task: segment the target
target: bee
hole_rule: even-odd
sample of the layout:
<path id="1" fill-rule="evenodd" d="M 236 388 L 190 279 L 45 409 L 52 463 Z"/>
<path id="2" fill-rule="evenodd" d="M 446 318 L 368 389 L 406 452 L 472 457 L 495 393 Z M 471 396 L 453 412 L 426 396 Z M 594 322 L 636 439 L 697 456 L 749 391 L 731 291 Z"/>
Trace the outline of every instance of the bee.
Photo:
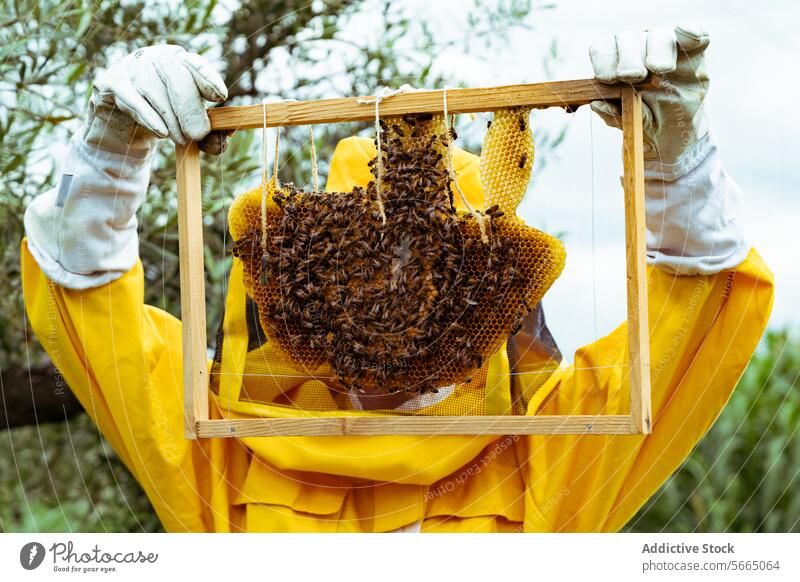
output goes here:
<path id="1" fill-rule="evenodd" d="M 526 130 L 527 126 L 524 117 L 520 117 L 519 120 L 519 130 L 522 132 Z"/>
<path id="2" fill-rule="evenodd" d="M 520 158 L 518 166 L 520 169 L 524 168 L 527 161 L 527 154 L 523 153 Z"/>

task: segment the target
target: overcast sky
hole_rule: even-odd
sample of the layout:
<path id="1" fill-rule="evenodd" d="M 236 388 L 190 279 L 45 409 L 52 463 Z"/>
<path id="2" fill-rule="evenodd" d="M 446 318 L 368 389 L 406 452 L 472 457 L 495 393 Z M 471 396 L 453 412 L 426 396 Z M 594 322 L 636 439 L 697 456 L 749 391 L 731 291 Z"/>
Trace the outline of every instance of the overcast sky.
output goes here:
<path id="1" fill-rule="evenodd" d="M 800 3 L 784 0 L 767 3 L 736 1 L 661 1 L 609 0 L 599 2 L 559 1 L 555 9 L 535 12 L 530 20 L 534 30 L 513 32 L 507 49 L 474 57 L 443 52 L 436 65 L 442 70 L 453 71 L 472 86 L 545 81 L 539 62 L 551 39 L 556 38 L 561 58 L 552 72 L 555 78 L 566 79 L 592 76 L 587 47 L 593 40 L 618 30 L 640 29 L 684 23 L 703 24 L 713 37 L 708 53 L 711 82 L 708 111 L 727 169 L 745 190 L 749 238 L 775 272 L 777 283 L 772 325 L 797 327 L 800 292 L 795 234 L 800 213 L 800 199 L 794 192 L 800 181 L 800 166 L 794 161 L 798 153 L 800 119 L 795 96 L 798 88 L 796 59 L 800 56 L 800 42 L 791 25 L 800 21 Z M 625 318 L 623 223 L 619 132 L 607 128 L 585 108 L 570 117 L 559 110 L 533 113 L 534 128 L 569 124 L 567 139 L 543 171 L 535 173 L 521 212 L 528 223 L 552 232 L 565 232 L 568 255 L 566 271 L 544 300 L 548 321 L 565 354 L 614 328 Z M 454 34 L 458 24 L 448 25 L 450 14 L 456 24 L 463 3 L 407 0 L 422 19 L 430 15 Z"/>

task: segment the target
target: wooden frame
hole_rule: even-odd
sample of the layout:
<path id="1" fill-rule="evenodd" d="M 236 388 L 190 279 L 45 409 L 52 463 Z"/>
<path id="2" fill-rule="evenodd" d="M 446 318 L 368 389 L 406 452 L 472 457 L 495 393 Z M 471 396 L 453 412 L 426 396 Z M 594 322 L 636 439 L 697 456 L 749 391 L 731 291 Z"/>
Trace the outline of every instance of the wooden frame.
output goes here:
<path id="1" fill-rule="evenodd" d="M 199 150 L 196 142 L 177 149 L 177 171 L 185 412 L 185 434 L 188 439 L 222 437 L 311 435 L 548 434 L 650 434 L 651 427 L 650 378 L 645 240 L 642 104 L 638 90 L 655 86 L 659 79 L 651 78 L 638 85 L 607 85 L 591 79 L 472 89 L 452 89 L 447 91 L 448 109 L 452 114 L 490 111 L 506 107 L 527 106 L 534 108 L 563 107 L 571 111 L 598 99 L 621 103 L 623 140 L 623 178 L 625 206 L 630 415 L 520 416 L 347 416 L 344 411 L 342 417 L 264 418 L 229 420 L 210 420 L 208 405 L 209 372 L 207 363 L 203 236 Z M 373 120 L 374 107 L 358 102 L 358 97 L 314 101 L 270 104 L 267 123 L 269 127 Z M 381 103 L 381 116 L 394 116 L 409 113 L 438 113 L 442 111 L 442 91 L 401 93 Z M 211 130 L 236 130 L 262 128 L 263 110 L 261 105 L 210 109 Z"/>

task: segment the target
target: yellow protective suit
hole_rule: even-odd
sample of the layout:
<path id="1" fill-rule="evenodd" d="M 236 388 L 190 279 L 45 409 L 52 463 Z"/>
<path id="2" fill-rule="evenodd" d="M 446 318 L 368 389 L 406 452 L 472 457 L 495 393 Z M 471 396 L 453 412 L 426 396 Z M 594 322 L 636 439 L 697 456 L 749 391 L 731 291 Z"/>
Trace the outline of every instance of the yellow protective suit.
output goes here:
<path id="1" fill-rule="evenodd" d="M 143 270 L 140 263 L 118 281 L 82 292 L 56 286 L 46 278 L 22 242 L 22 271 L 26 308 L 36 334 L 92 418 L 143 487 L 168 531 L 389 531 L 421 520 L 423 531 L 616 531 L 622 527 L 680 464 L 720 413 L 758 342 L 769 317 L 772 301 L 773 276 L 754 249 L 739 267 L 710 276 L 675 276 L 653 268 L 648 270 L 654 430 L 652 436 L 409 437 L 280 437 L 188 441 L 183 438 L 182 378 L 180 321 L 143 302 Z M 625 324 L 606 337 L 576 352 L 573 366 L 561 366 L 542 384 L 539 373 L 524 377 L 528 414 L 619 414 L 628 412 Z M 341 142 L 332 161 L 328 188 L 342 191 L 368 178 L 369 140 L 351 139 Z M 479 203 L 478 158 L 462 152 L 453 160 L 462 185 Z M 537 369 L 536 353 L 522 354 L 517 369 Z M 210 394 L 211 415 L 220 416 L 214 396 Z"/>

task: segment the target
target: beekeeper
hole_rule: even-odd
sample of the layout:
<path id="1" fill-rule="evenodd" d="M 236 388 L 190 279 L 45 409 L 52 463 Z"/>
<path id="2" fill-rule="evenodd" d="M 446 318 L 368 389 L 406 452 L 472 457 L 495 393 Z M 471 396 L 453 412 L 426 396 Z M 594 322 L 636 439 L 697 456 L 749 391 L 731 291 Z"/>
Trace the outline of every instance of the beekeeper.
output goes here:
<path id="1" fill-rule="evenodd" d="M 57 187 L 33 200 L 25 215 L 27 238 L 22 244 L 22 273 L 26 307 L 35 332 L 75 394 L 145 490 L 167 531 L 610 531 L 619 530 L 682 462 L 720 413 L 755 348 L 769 317 L 773 292 L 773 276 L 743 235 L 741 191 L 724 168 L 702 105 L 709 85 L 703 56 L 710 37 L 695 26 L 638 33 L 619 33 L 590 47 L 595 76 L 602 82 L 640 81 L 651 71 L 664 77 L 660 88 L 642 93 L 645 106 L 647 244 L 653 423 L 651 436 L 569 436 L 489 437 L 430 436 L 249 438 L 188 441 L 183 436 L 181 321 L 143 301 L 144 271 L 138 257 L 137 212 L 147 191 L 153 153 L 161 137 L 180 144 L 203 139 L 206 151 L 221 152 L 226 137 L 210 135 L 204 101 L 223 101 L 228 93 L 222 79 L 204 59 L 172 45 L 141 48 L 97 76 L 85 126 L 69 142 Z M 626 325 L 575 353 L 572 365 L 561 364 L 535 386 L 523 385 L 527 414 L 618 414 L 627 412 Z M 370 141 L 351 138 L 340 143 L 332 161 L 328 187 L 347 192 L 366 171 Z M 466 184 L 478 173 L 478 158 L 462 151 L 454 162 Z M 614 104 L 597 102 L 591 106 L 609 125 L 619 125 L 620 113 Z M 517 367 L 536 367 L 540 350 L 523 351 Z M 209 394 L 212 416 L 221 417 L 215 394 Z M 509 401 L 508 380 L 493 396 Z M 476 200 L 482 195 L 477 184 L 470 187 Z"/>

